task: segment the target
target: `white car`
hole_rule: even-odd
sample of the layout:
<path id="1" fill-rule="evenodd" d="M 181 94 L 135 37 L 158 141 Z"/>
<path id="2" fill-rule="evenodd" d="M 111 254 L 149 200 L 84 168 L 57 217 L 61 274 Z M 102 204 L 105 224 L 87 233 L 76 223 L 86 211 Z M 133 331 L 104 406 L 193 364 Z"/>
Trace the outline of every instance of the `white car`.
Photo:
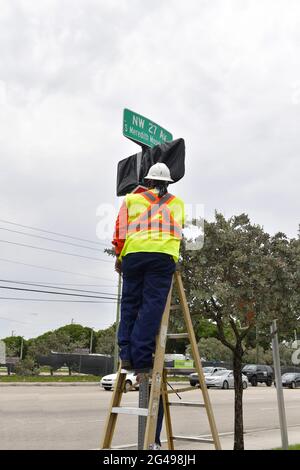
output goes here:
<path id="1" fill-rule="evenodd" d="M 234 388 L 234 378 L 233 371 L 229 370 L 219 370 L 221 371 L 217 371 L 213 374 L 205 377 L 206 383 L 207 388 L 220 388 L 225 389 Z M 248 378 L 244 375 L 242 373 L 242 379 L 243 387 L 245 390 L 248 386 Z"/>
<path id="2" fill-rule="evenodd" d="M 221 367 L 205 366 L 207 367 L 203 367 L 203 371 L 204 377 L 206 377 L 213 374 L 218 371 L 222 370 L 224 371 L 228 369 Z M 194 372 L 196 373 L 191 373 L 189 376 L 190 385 L 194 386 L 199 385 L 199 380 L 198 373 Z"/>
<path id="3" fill-rule="evenodd" d="M 112 390 L 116 381 L 117 376 L 117 372 L 113 374 L 107 375 L 103 377 L 100 381 L 100 386 L 104 388 L 106 390 Z M 138 384 L 136 379 L 136 375 L 132 373 L 127 373 L 127 374 L 125 382 L 125 390 L 128 391 L 134 388 L 134 389 L 138 390 Z"/>

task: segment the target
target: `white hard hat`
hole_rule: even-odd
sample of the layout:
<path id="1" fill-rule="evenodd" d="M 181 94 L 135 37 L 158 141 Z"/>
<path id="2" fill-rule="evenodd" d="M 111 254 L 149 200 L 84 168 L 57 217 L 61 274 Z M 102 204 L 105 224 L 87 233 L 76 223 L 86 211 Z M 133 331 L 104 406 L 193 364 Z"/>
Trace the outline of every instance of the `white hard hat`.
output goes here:
<path id="1" fill-rule="evenodd" d="M 170 171 L 166 164 L 162 163 L 156 163 L 150 167 L 149 171 L 145 179 L 158 180 L 172 182 L 174 181 L 171 178 Z"/>

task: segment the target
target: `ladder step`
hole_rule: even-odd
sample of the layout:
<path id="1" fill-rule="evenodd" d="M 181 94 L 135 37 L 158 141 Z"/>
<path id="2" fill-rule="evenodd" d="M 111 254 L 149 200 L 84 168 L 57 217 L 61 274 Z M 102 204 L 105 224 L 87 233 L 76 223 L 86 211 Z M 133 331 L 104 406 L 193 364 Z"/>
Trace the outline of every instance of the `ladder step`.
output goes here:
<path id="1" fill-rule="evenodd" d="M 205 405 L 204 403 L 186 402 L 179 401 L 177 402 L 169 402 L 168 405 L 171 406 L 179 406 L 196 407 L 201 407 L 201 408 L 205 407 Z"/>
<path id="2" fill-rule="evenodd" d="M 177 304 L 173 305 L 171 305 L 170 308 L 170 310 L 180 310 L 181 309 L 181 305 Z"/>
<path id="3" fill-rule="evenodd" d="M 115 414 L 124 414 L 131 415 L 144 416 L 148 416 L 148 410 L 147 408 L 143 408 L 125 407 L 112 407 L 112 413 Z"/>
<path id="4" fill-rule="evenodd" d="M 189 334 L 187 333 L 169 333 L 171 334 L 167 334 L 167 338 L 170 339 L 178 339 L 189 338 Z"/>
<path id="5" fill-rule="evenodd" d="M 195 387 L 194 386 L 190 386 L 188 387 L 174 388 L 170 390 L 167 391 L 167 394 L 179 393 L 183 393 L 183 392 L 195 390 Z"/>
<path id="6" fill-rule="evenodd" d="M 185 441 L 192 441 L 196 442 L 205 443 L 214 444 L 214 440 L 210 439 L 200 438 L 192 436 L 172 436 L 173 441 L 174 440 Z"/>

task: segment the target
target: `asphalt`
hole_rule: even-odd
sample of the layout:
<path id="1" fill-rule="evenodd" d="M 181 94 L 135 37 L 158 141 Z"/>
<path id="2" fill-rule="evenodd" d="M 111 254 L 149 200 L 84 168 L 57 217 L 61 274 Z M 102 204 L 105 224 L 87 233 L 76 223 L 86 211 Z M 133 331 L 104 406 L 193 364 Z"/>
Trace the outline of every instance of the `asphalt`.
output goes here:
<path id="1" fill-rule="evenodd" d="M 1 417 L 0 436 L 0 449 L 98 449 L 106 415 L 112 392 L 102 391 L 98 385 L 75 387 L 48 386 L 30 387 L 26 386 L 8 387 L 0 387 L 0 413 Z M 244 416 L 246 449 L 266 449 L 280 446 L 280 435 L 275 388 L 268 388 L 262 385 L 256 388 L 249 387 L 244 394 Z M 233 443 L 233 414 L 234 390 L 209 390 L 210 395 L 223 448 L 231 450 Z M 205 437 L 209 434 L 209 426 L 203 409 L 194 408 L 173 407 L 172 414 L 174 433 L 178 435 L 193 435 Z M 284 392 L 290 444 L 300 443 L 300 389 L 288 390 Z M 137 418 L 133 416 L 119 416 L 118 423 L 113 444 L 126 446 L 137 441 Z M 137 406 L 139 392 L 133 391 L 124 395 L 122 405 Z M 185 401 L 201 401 L 201 393 L 198 389 L 182 394 Z M 181 442 L 175 448 L 182 449 L 208 449 L 207 444 L 193 444 Z M 175 396 L 172 400 L 180 400 Z"/>

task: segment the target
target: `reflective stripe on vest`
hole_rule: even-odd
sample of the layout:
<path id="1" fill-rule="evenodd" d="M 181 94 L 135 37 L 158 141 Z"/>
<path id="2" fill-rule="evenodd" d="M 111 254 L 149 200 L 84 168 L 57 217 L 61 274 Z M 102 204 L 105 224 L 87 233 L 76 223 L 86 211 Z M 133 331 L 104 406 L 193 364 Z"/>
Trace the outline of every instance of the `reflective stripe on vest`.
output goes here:
<path id="1" fill-rule="evenodd" d="M 157 199 L 157 197 L 149 191 L 147 191 L 139 194 L 142 194 L 144 198 L 145 198 L 151 202 L 155 202 Z"/>
<path id="2" fill-rule="evenodd" d="M 160 232 L 168 233 L 177 238 L 182 238 L 182 228 L 174 219 L 167 205 L 176 197 L 168 193 L 159 199 L 150 192 L 146 192 L 144 193 L 139 193 L 150 202 L 150 207 L 143 212 L 138 218 L 130 223 L 127 230 L 128 233 L 133 233 L 143 231 L 157 230 Z M 154 219 L 154 216 L 159 214 L 162 216 L 162 219 Z"/>

